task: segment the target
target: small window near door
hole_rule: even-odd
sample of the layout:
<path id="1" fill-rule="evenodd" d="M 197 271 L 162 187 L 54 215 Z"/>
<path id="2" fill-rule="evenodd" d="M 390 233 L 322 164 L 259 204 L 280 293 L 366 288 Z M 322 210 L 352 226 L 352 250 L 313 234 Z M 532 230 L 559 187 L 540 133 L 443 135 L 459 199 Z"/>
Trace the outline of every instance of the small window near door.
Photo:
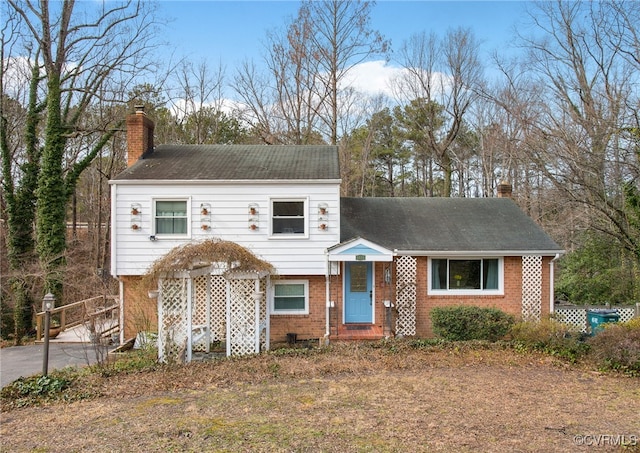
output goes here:
<path id="1" fill-rule="evenodd" d="M 273 314 L 309 314 L 308 291 L 308 281 L 304 280 L 289 280 L 280 282 L 274 283 L 273 302 L 272 310 Z"/>
<path id="2" fill-rule="evenodd" d="M 306 204 L 305 200 L 272 200 L 271 208 L 272 230 L 272 235 L 306 235 L 306 219 L 305 215 L 306 209 Z"/>
<path id="3" fill-rule="evenodd" d="M 177 235 L 184 236 L 188 234 L 187 200 L 155 200 L 155 234 L 160 235 Z"/>

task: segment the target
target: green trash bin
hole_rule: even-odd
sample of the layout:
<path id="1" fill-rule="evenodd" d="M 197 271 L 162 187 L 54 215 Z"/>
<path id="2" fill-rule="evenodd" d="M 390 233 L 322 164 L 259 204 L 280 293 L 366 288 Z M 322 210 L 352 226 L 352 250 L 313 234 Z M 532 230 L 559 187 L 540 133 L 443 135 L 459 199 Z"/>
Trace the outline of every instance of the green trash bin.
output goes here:
<path id="1" fill-rule="evenodd" d="M 619 312 L 615 309 L 593 309 L 591 310 L 587 310 L 587 318 L 588 324 L 590 328 L 590 334 L 595 335 L 604 328 L 603 324 L 608 323 L 614 323 L 619 321 Z"/>

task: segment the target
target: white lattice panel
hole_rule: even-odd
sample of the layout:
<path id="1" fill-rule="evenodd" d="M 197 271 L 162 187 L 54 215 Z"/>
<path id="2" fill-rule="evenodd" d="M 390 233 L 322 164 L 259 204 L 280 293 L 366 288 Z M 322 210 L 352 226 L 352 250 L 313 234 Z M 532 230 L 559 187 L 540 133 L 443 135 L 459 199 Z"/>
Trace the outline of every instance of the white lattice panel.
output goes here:
<path id="1" fill-rule="evenodd" d="M 203 275 L 193 278 L 192 282 L 193 290 L 192 313 L 192 351 L 197 352 L 208 352 L 210 344 L 209 323 L 210 325 L 209 304 L 208 293 L 209 275 Z"/>
<path id="2" fill-rule="evenodd" d="M 541 318 L 542 296 L 542 256 L 522 256 L 522 316 L 525 321 L 532 320 L 539 321 Z"/>
<path id="3" fill-rule="evenodd" d="M 567 307 L 563 308 L 557 308 L 554 310 L 557 320 L 563 323 L 573 326 L 581 332 L 586 333 L 587 331 L 587 318 L 586 311 L 589 309 L 593 309 L 594 307 Z M 620 307 L 615 309 L 617 310 L 619 315 L 619 322 L 625 322 L 631 320 L 635 314 L 635 309 L 632 307 Z M 608 308 L 606 307 L 595 307 L 596 308 Z"/>
<path id="4" fill-rule="evenodd" d="M 416 258 L 409 256 L 402 256 L 397 259 L 396 266 L 396 307 L 397 311 L 396 328 L 396 335 L 415 335 L 416 331 L 416 285 L 417 263 Z"/>
<path id="5" fill-rule="evenodd" d="M 186 349 L 187 341 L 188 322 L 187 315 L 187 280 L 183 279 L 163 279 L 159 281 L 161 304 L 159 316 L 159 331 L 158 335 L 159 347 L 159 357 L 162 362 L 178 361 L 182 361 L 184 353 Z"/>
<path id="6" fill-rule="evenodd" d="M 255 291 L 255 281 L 250 279 L 235 279 L 228 282 L 229 294 L 229 305 L 227 313 L 228 319 L 228 329 L 229 355 L 242 355 L 256 353 L 256 333 L 256 318 L 254 293 Z"/>
<path id="7" fill-rule="evenodd" d="M 224 341 L 226 338 L 226 279 L 221 275 L 212 275 L 211 280 L 211 341 Z"/>
<path id="8" fill-rule="evenodd" d="M 267 299 L 267 289 L 268 281 L 265 277 L 259 280 L 259 290 L 262 295 L 260 299 L 260 309 L 259 324 L 260 328 L 259 337 L 259 341 L 262 348 L 267 349 L 269 341 L 268 338 L 268 328 L 267 330 L 268 322 Z"/>

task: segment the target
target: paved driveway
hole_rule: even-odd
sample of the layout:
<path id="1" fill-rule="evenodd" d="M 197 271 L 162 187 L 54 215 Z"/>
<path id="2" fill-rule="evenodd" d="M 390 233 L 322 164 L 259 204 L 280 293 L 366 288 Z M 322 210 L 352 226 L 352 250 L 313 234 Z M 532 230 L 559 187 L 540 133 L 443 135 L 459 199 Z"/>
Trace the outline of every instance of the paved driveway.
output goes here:
<path id="1" fill-rule="evenodd" d="M 21 377 L 26 377 L 42 373 L 44 345 L 40 343 L 31 345 L 10 347 L 0 349 L 0 388 Z M 69 366 L 85 366 L 96 362 L 96 354 L 91 344 L 83 343 L 66 343 L 50 342 L 48 367 L 48 371 L 59 369 Z M 104 352 L 106 358 L 106 348 Z"/>

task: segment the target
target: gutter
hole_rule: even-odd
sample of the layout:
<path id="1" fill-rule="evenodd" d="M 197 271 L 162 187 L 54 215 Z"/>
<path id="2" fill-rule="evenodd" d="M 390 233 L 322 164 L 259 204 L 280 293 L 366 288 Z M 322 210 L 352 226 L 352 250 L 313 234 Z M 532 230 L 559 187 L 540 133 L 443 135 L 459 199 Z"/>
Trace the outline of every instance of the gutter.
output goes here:
<path id="1" fill-rule="evenodd" d="M 393 251 L 395 255 L 401 256 L 405 255 L 412 256 L 449 257 L 453 256 L 458 257 L 489 257 L 534 255 L 549 256 L 557 256 L 564 254 L 564 250 L 495 250 L 456 251 L 452 251 L 434 250 L 430 251 L 426 250 L 402 250 L 394 249 Z"/>

